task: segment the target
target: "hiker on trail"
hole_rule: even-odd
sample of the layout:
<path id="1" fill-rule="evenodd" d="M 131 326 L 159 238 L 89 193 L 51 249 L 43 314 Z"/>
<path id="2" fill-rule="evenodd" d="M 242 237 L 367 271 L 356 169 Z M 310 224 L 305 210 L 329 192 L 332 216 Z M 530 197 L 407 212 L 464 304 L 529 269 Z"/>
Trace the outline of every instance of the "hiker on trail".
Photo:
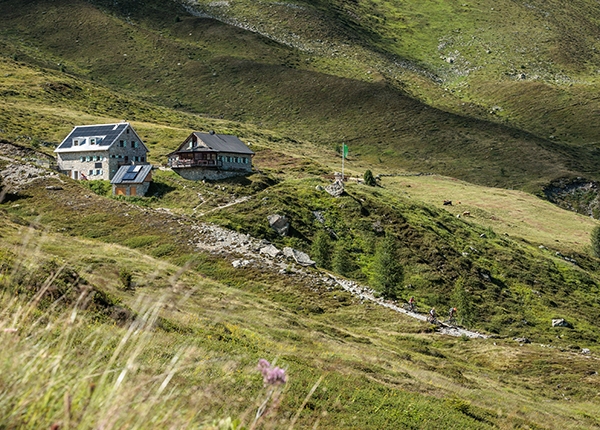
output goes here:
<path id="1" fill-rule="evenodd" d="M 429 322 L 434 323 L 437 321 L 437 314 L 435 310 L 435 306 L 434 308 L 433 306 L 429 312 Z"/>
<path id="2" fill-rule="evenodd" d="M 416 301 L 414 297 L 415 296 L 411 296 L 411 297 L 408 302 L 409 306 L 409 310 L 412 312 L 416 311 L 415 310 L 415 305 Z"/>
<path id="3" fill-rule="evenodd" d="M 451 307 L 449 311 L 449 319 L 451 320 L 455 318 L 456 316 L 457 308 L 453 307 Z"/>

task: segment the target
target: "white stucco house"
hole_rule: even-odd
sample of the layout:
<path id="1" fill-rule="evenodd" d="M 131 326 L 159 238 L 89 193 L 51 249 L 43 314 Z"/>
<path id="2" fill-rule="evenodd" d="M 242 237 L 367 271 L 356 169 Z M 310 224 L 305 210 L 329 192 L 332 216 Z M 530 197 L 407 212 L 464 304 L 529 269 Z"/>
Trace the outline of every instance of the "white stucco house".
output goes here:
<path id="1" fill-rule="evenodd" d="M 114 177 L 121 166 L 128 165 L 148 165 L 147 159 L 148 149 L 130 124 L 126 122 L 121 123 L 111 124 L 90 125 L 76 126 L 54 151 L 57 155 L 58 168 L 63 173 L 74 179 L 96 180 L 97 179 L 110 180 Z"/>

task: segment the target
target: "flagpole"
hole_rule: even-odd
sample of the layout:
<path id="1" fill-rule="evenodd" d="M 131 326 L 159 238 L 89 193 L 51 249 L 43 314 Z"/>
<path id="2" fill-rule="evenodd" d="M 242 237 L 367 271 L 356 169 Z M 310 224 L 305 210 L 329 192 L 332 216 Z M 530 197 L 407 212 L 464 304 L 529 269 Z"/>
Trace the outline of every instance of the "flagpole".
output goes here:
<path id="1" fill-rule="evenodd" d="M 342 149 L 342 184 L 344 181 L 344 169 L 345 151 L 345 144 L 343 144 Z"/>

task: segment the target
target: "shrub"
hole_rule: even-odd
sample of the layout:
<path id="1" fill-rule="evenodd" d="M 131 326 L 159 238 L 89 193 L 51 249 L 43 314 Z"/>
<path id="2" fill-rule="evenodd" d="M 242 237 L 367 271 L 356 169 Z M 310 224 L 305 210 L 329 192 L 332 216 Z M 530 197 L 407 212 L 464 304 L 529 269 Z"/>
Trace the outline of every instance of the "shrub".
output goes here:
<path id="1" fill-rule="evenodd" d="M 119 272 L 119 278 L 125 290 L 131 289 L 132 285 L 132 279 L 133 275 L 132 274 L 129 270 L 125 268 L 121 268 Z"/>
<path id="2" fill-rule="evenodd" d="M 112 194 L 112 186 L 108 180 L 90 180 L 88 181 L 81 181 L 85 186 L 95 193 L 102 196 L 108 196 Z"/>
<path id="3" fill-rule="evenodd" d="M 163 244 L 156 247 L 153 251 L 152 249 L 151 254 L 155 257 L 160 258 L 171 254 L 176 250 L 176 246 L 172 244 Z"/>
<path id="4" fill-rule="evenodd" d="M 366 170 L 363 176 L 364 183 L 369 186 L 376 186 L 376 181 L 371 171 L 370 170 Z"/>

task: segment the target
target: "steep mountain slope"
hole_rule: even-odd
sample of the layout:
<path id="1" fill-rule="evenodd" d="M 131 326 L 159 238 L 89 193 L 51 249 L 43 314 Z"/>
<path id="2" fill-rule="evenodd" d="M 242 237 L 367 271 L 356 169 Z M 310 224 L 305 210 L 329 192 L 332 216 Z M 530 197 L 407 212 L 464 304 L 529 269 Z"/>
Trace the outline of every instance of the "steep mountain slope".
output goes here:
<path id="1" fill-rule="evenodd" d="M 155 103 L 213 117 L 221 117 L 263 126 L 298 141 L 310 141 L 333 148 L 347 141 L 353 155 L 387 170 L 400 168 L 443 173 L 483 184 L 539 190 L 542 185 L 557 177 L 574 175 L 596 178 L 598 159 L 594 146 L 574 146 L 564 142 L 546 140 L 513 128 L 473 118 L 482 116 L 475 104 L 458 115 L 428 107 L 406 95 L 391 78 L 359 78 L 346 72 L 345 57 L 325 57 L 272 41 L 267 38 L 204 18 L 191 17 L 171 3 L 118 3 L 54 2 L 32 1 L 24 4 L 8 1 L 1 4 L 3 53 L 21 62 L 62 69 L 67 75 L 107 85 L 120 92 Z M 106 110 L 108 99 L 88 105 L 89 110 Z M 368 38 L 356 29 L 356 46 L 362 46 Z M 138 115 L 134 110 L 120 109 L 129 120 Z M 3 98 L 7 100 L 14 96 L 14 90 L 6 89 Z M 362 64 L 359 59 L 351 64 Z"/>

